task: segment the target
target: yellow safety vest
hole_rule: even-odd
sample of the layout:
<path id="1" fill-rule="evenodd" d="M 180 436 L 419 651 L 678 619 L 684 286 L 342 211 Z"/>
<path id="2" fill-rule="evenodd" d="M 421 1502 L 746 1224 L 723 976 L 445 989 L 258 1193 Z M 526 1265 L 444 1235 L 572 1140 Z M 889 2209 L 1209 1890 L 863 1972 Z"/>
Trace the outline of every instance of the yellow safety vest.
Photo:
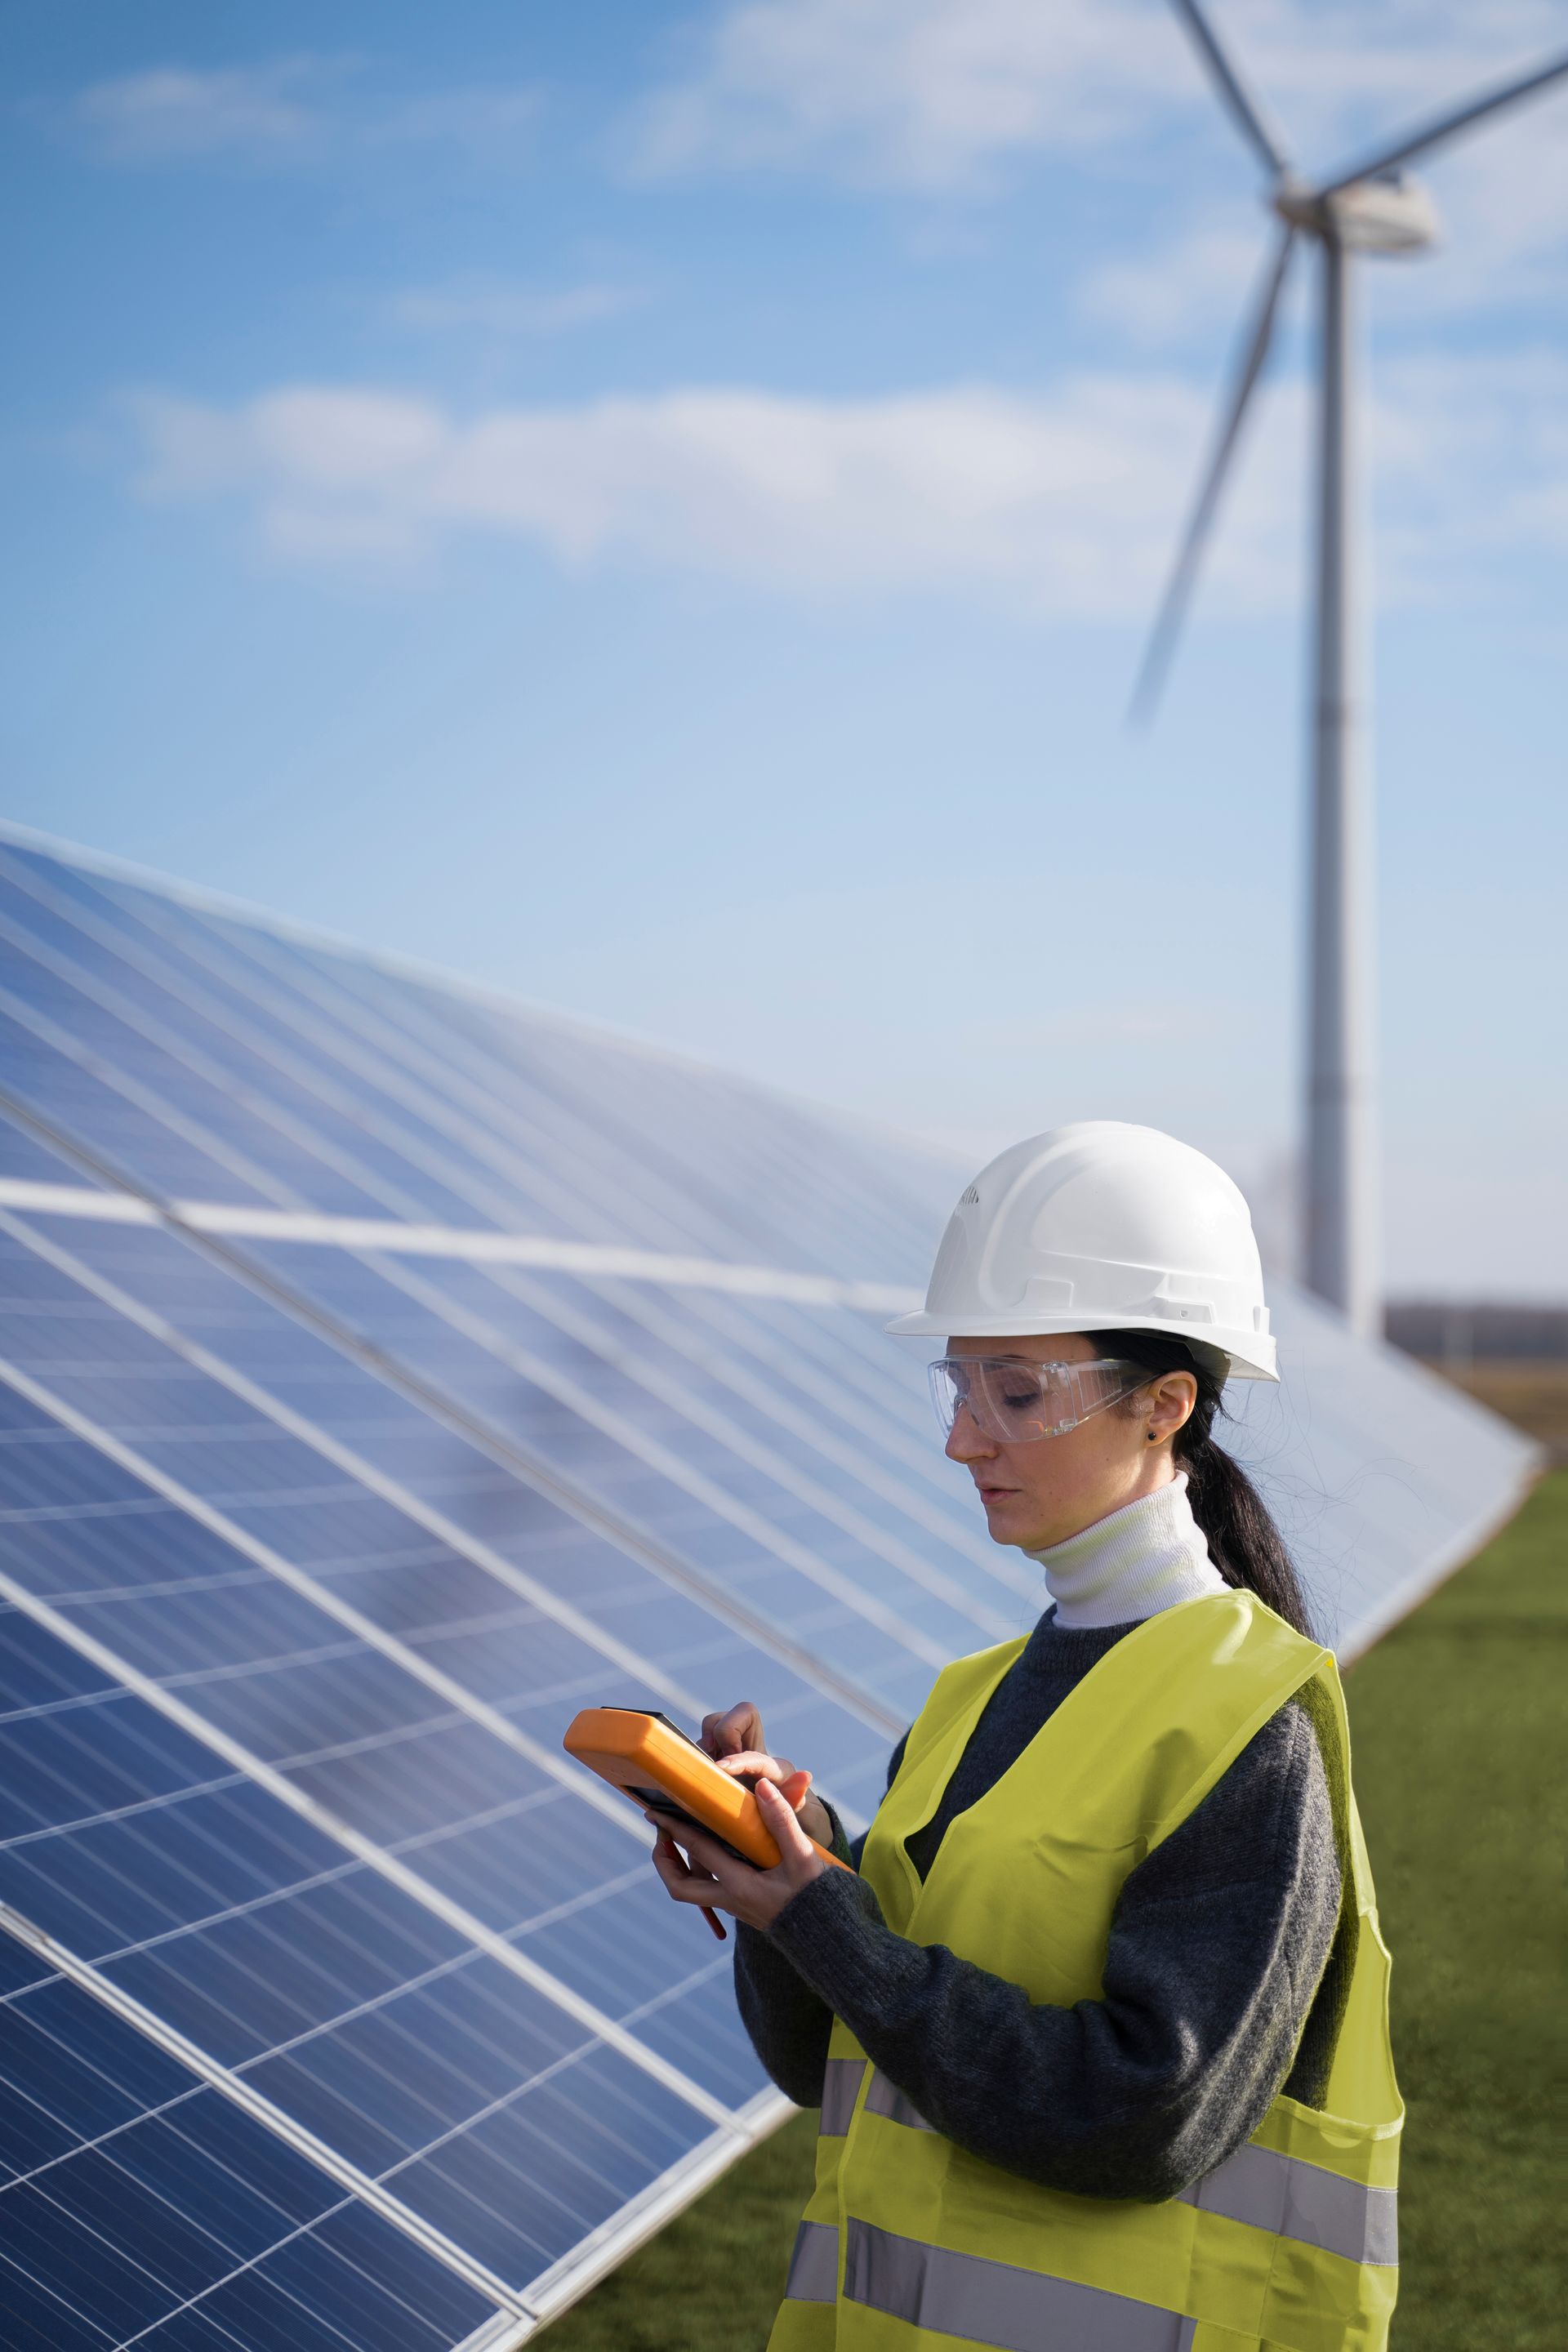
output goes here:
<path id="1" fill-rule="evenodd" d="M 1311 1713 L 1328 1773 L 1343 1878 L 1338 1948 L 1346 1989 L 1322 2110 L 1279 2095 L 1243 2147 L 1183 2194 L 1161 2204 L 1092 2199 L 1037 2187 L 966 2152 L 931 2128 L 836 2018 L 827 2059 L 816 2187 L 801 2226 L 769 2352 L 952 2352 L 975 2346 L 1034 2352 L 1381 2352 L 1396 2294 L 1395 2186 L 1402 2114 L 1386 2025 L 1388 1962 L 1350 1780 L 1348 1725 L 1334 1659 L 1247 1592 L 1227 1591 L 1172 1607 L 1126 1634 L 1074 1689 L 1002 1780 L 949 1826 L 923 1886 L 904 1842 L 931 1819 L 987 1701 L 1025 1646 L 1021 1639 L 962 1660 L 941 1674 L 869 1833 L 861 1866 L 893 1931 L 922 1944 L 939 1944 L 1026 1990 L 1033 2003 L 1064 2006 L 1103 1996 L 1101 1972 L 1114 1906 L 1126 1875 L 1189 1815 L 1260 1727 L 1293 1696 Z"/>

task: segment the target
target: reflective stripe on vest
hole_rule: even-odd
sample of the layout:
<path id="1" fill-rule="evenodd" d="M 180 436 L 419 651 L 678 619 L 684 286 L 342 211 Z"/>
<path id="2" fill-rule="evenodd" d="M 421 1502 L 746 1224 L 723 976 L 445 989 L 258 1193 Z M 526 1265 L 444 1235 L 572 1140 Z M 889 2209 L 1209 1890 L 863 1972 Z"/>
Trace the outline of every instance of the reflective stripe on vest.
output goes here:
<path id="1" fill-rule="evenodd" d="M 851 2219 L 847 2224 L 845 2300 L 864 2305 L 932 2334 L 961 2337 L 1001 2352 L 1187 2352 L 1196 2324 L 1171 2311 L 1016 2266 L 934 2247 Z"/>
<path id="2" fill-rule="evenodd" d="M 878 2070 L 874 2074 L 865 2100 L 867 2111 L 910 2128 L 924 2131 L 934 2129 L 918 2111 L 911 2101 Z"/>
<path id="3" fill-rule="evenodd" d="M 787 2275 L 784 2292 L 785 2299 L 831 2305 L 837 2301 L 838 2235 L 836 2226 L 803 2221 L 798 2228 Z"/>
<path id="4" fill-rule="evenodd" d="M 826 2137 L 842 2137 L 847 2132 L 866 2065 L 863 2060 L 828 2058 L 826 2066 L 821 2111 L 820 2134 Z"/>
<path id="5" fill-rule="evenodd" d="M 1397 2191 L 1363 2186 L 1321 2168 L 1248 2143 L 1214 2170 L 1178 2194 L 1177 2200 L 1236 2221 L 1269 2231 L 1357 2263 L 1392 2265 L 1397 2263 Z M 865 2099 L 866 2111 L 911 2129 L 933 2130 L 906 2095 L 879 2071 L 874 2073 Z M 857 2061 L 828 2062 L 853 2068 Z"/>
<path id="6" fill-rule="evenodd" d="M 1249 2143 L 1180 2195 L 1182 2200 L 1230 2220 L 1262 2229 L 1359 2263 L 1394 2265 L 1397 2262 L 1397 2192 L 1392 2189 L 1366 2187 L 1318 2167 Z"/>

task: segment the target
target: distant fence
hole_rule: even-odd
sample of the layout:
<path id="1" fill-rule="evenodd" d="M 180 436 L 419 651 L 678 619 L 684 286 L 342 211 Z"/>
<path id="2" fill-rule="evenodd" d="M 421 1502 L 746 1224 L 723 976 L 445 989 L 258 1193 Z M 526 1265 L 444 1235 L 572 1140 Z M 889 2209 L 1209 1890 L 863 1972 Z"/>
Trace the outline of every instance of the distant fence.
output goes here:
<path id="1" fill-rule="evenodd" d="M 1407 1353 L 1430 1360 L 1460 1364 L 1481 1360 L 1568 1360 L 1568 1304 L 1535 1306 L 1482 1301 L 1406 1301 L 1391 1302 L 1384 1312 L 1386 1339 Z"/>

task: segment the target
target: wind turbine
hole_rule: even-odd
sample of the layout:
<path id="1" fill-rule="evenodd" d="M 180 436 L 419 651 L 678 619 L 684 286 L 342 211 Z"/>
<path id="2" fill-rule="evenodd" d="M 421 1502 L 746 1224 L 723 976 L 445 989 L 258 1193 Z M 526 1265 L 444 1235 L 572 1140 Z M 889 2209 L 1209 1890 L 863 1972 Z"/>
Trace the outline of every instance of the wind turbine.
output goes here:
<path id="1" fill-rule="evenodd" d="M 1262 162 L 1279 231 L 1251 310 L 1212 449 L 1133 692 L 1133 715 L 1151 714 L 1163 685 L 1247 407 L 1265 367 L 1294 249 L 1303 238 L 1318 247 L 1321 312 L 1313 698 L 1310 719 L 1311 797 L 1304 1261 L 1307 1284 L 1366 1336 L 1382 1330 L 1376 1254 L 1377 1171 L 1373 1069 L 1370 791 L 1362 694 L 1355 539 L 1361 517 L 1353 496 L 1354 357 L 1353 257 L 1415 254 L 1435 243 L 1438 223 L 1427 193 L 1398 167 L 1568 75 L 1564 54 L 1414 129 L 1315 184 L 1300 175 L 1197 0 L 1173 0 L 1233 122 Z"/>

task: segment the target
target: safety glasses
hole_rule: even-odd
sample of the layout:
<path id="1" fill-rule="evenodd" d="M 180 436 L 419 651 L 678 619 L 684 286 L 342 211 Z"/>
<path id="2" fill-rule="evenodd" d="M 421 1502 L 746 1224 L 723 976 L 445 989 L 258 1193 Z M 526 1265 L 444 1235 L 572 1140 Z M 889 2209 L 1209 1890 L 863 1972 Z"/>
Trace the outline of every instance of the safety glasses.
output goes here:
<path id="1" fill-rule="evenodd" d="M 1147 1382 L 1152 1376 L 1144 1368 L 1121 1360 L 1102 1359 L 1079 1362 L 1037 1362 L 1010 1358 L 946 1357 L 930 1365 L 930 1381 L 933 1402 L 944 1436 L 950 1434 L 960 1410 L 965 1408 L 982 1434 L 1005 1444 L 1026 1443 L 1067 1433 Z"/>

